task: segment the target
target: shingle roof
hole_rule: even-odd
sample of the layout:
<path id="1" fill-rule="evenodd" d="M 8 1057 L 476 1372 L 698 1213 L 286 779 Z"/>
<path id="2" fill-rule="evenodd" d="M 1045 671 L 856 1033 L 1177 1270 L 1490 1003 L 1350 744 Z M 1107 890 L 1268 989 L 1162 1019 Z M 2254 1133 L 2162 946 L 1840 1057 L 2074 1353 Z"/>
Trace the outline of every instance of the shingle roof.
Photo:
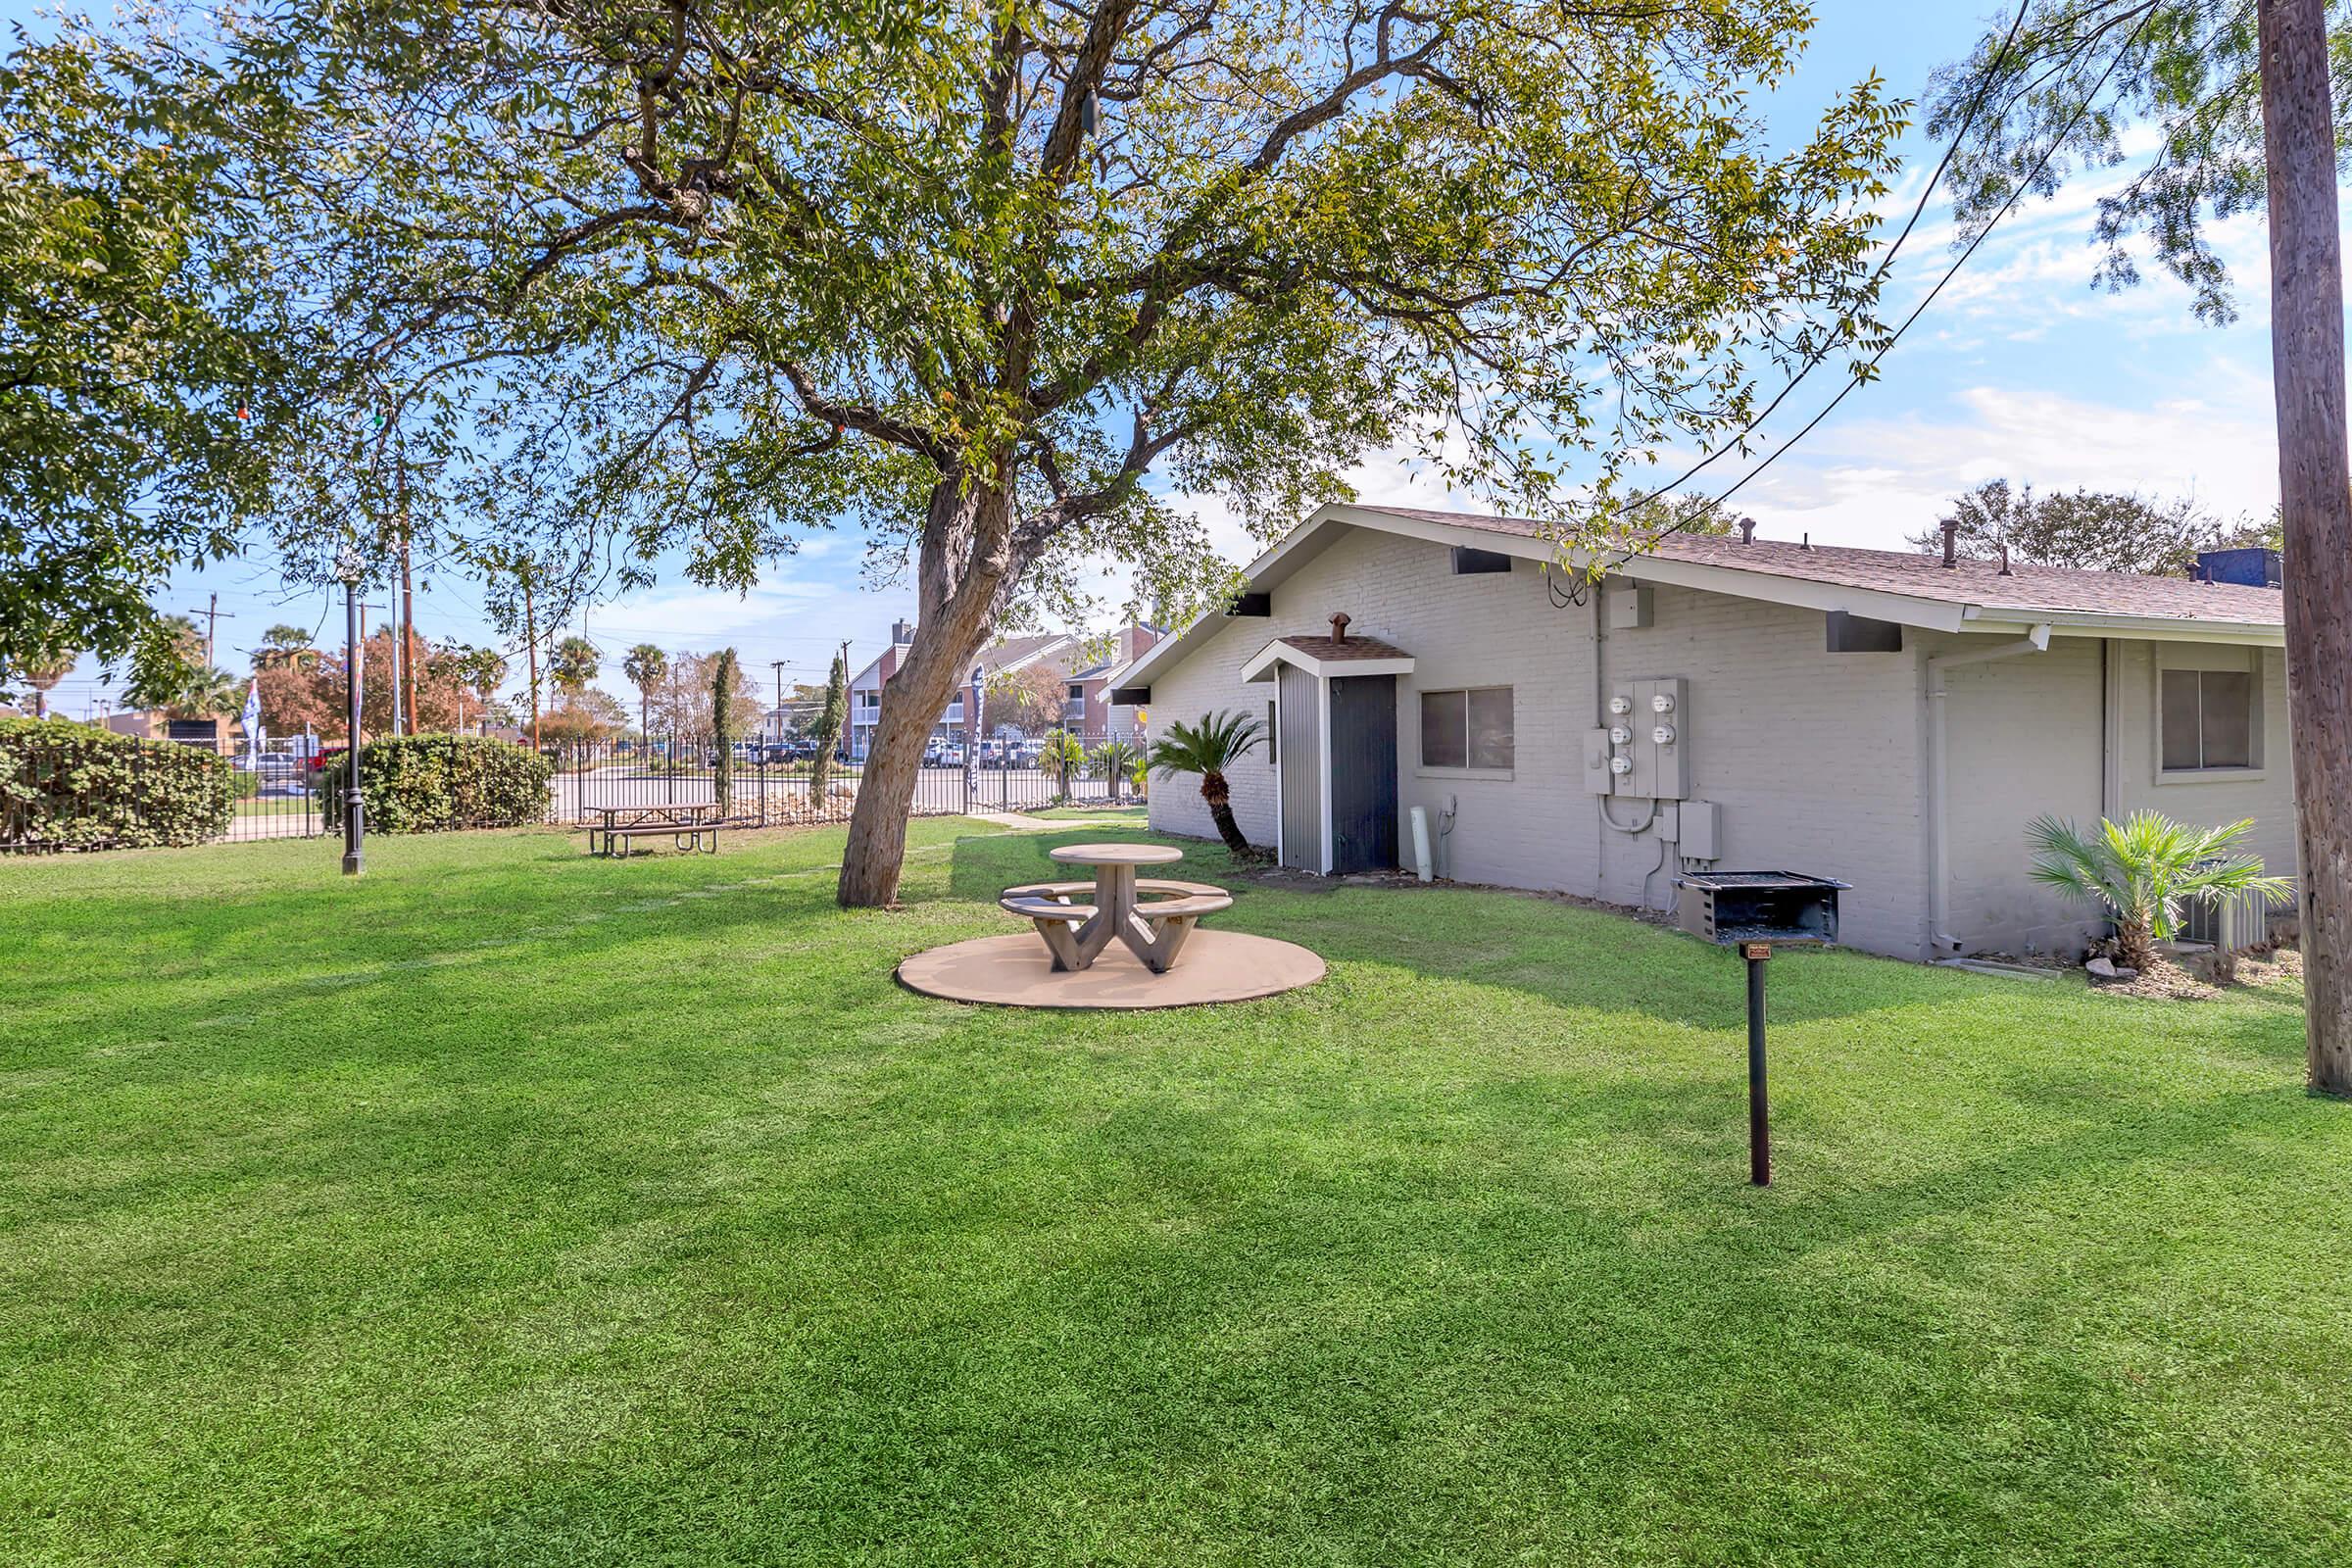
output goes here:
<path id="1" fill-rule="evenodd" d="M 1640 553 L 1697 564 L 1999 610 L 2038 611 L 2273 625 L 2284 621 L 2281 590 L 2195 581 L 2187 578 L 2017 564 L 2003 577 L 1995 562 L 1964 557 L 1947 569 L 1936 555 L 1758 540 L 1745 544 L 1732 537 L 1674 535 Z M 1355 509 L 1501 534 L 1540 538 L 1558 534 L 1561 526 L 1524 518 L 1380 506 Z"/>
<path id="2" fill-rule="evenodd" d="M 1325 636 L 1287 636 L 1280 639 L 1281 644 L 1320 662 L 1365 660 L 1386 660 L 1410 658 L 1403 651 L 1379 639 L 1352 634 L 1343 640 Z"/>
<path id="3" fill-rule="evenodd" d="M 1004 639 L 980 654 L 979 662 L 991 671 L 1016 666 L 1058 644 L 1072 640 L 1065 634 L 1040 634 Z"/>

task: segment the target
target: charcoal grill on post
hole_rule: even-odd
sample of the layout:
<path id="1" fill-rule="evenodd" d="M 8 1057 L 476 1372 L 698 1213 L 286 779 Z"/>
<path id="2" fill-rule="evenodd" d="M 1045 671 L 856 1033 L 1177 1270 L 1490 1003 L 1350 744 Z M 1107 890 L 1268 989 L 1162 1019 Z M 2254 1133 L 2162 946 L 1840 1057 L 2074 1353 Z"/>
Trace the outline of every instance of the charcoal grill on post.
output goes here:
<path id="1" fill-rule="evenodd" d="M 1751 1183 L 1762 1187 L 1771 1181 L 1767 1078 L 1765 966 L 1775 943 L 1834 944 L 1838 927 L 1838 895 L 1851 884 L 1785 871 L 1712 871 L 1680 875 L 1682 925 L 1695 936 L 1740 950 L 1747 967 L 1748 1084 Z"/>

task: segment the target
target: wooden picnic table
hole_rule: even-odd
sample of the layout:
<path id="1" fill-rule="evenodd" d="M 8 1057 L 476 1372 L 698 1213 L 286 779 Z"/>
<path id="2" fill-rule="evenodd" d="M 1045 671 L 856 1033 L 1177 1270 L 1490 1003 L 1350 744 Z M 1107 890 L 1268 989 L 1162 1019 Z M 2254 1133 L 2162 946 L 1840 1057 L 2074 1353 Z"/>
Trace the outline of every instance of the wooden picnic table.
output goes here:
<path id="1" fill-rule="evenodd" d="M 1087 867 L 1095 873 L 1091 881 L 1037 884 L 1005 890 L 1000 906 L 1031 919 L 1053 955 L 1057 970 L 1086 970 L 1113 937 L 1125 944 L 1153 973 L 1170 969 L 1198 918 L 1231 906 L 1231 897 L 1221 889 L 1200 884 L 1137 878 L 1140 867 L 1170 864 L 1182 858 L 1182 851 L 1166 846 L 1096 843 L 1058 847 L 1049 853 L 1056 862 Z M 1138 898 L 1142 893 L 1173 895 L 1145 902 Z M 1093 897 L 1091 906 L 1072 903 L 1080 894 Z"/>
<path id="2" fill-rule="evenodd" d="M 701 804 L 592 808 L 602 822 L 589 828 L 589 854 L 611 856 L 627 857 L 629 840 L 637 836 L 672 836 L 674 848 L 716 851 L 718 830 L 722 823 L 715 802 Z"/>

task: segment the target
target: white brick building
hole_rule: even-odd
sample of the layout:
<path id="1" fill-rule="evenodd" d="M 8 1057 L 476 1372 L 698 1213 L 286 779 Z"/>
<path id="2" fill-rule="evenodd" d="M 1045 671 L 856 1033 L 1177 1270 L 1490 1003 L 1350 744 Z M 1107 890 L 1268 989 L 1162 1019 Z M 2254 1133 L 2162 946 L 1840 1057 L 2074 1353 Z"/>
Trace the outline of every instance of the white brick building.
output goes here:
<path id="1" fill-rule="evenodd" d="M 1114 680 L 1121 700 L 1151 703 L 1153 726 L 1237 707 L 1272 723 L 1279 702 L 1323 703 L 1318 724 L 1282 726 L 1308 754 L 1287 760 L 1263 747 L 1230 775 L 1237 820 L 1248 836 L 1308 871 L 1411 861 L 1411 808 L 1425 809 L 1441 876 L 1667 907 L 1685 869 L 1787 869 L 1844 879 L 1842 941 L 1914 958 L 1984 950 L 2076 950 L 2096 927 L 2086 912 L 2028 879 L 2027 822 L 2045 811 L 2086 823 L 2148 807 L 2199 823 L 2256 818 L 2253 848 L 2282 874 L 2295 870 L 2280 594 L 2274 588 L 2020 566 L 2006 575 L 1991 562 L 1713 538 L 1673 540 L 1612 567 L 1601 586 L 1544 566 L 1559 555 L 1540 525 L 1515 519 L 1334 505 L 1320 510 L 1250 568 L 1245 596 L 1149 651 Z M 1168 779 L 1151 792 L 1153 827 L 1198 836 L 1213 832 L 1195 781 Z M 1348 615 L 1347 636 L 1402 656 L 1359 676 L 1326 643 L 1334 614 Z M 1331 704 L 1361 713 L 1334 734 Z"/>

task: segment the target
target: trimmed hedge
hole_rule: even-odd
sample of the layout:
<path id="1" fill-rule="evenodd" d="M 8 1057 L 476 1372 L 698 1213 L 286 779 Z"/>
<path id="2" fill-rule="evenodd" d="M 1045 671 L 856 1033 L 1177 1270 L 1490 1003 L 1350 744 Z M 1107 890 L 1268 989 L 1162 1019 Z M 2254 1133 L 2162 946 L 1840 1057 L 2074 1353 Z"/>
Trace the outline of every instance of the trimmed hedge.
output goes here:
<path id="1" fill-rule="evenodd" d="M 0 719 L 0 848 L 15 850 L 69 850 L 195 845 L 225 834 L 233 814 L 233 770 L 229 761 L 206 749 L 122 735 L 63 718 L 36 719 Z"/>
<path id="2" fill-rule="evenodd" d="M 367 827 L 371 832 L 406 833 L 538 823 L 546 820 L 554 766 L 549 760 L 520 746 L 497 739 L 444 734 L 380 738 L 363 745 L 361 765 Z M 329 760 L 318 783 L 318 801 L 323 823 L 330 832 L 341 824 L 348 767 L 347 753 Z"/>

